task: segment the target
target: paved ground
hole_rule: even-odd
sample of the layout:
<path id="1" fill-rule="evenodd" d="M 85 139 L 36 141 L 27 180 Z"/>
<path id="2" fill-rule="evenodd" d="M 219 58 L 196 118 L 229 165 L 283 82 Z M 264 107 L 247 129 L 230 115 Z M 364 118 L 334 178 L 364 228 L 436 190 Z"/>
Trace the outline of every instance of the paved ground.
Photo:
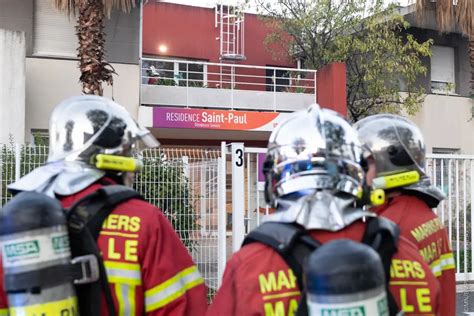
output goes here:
<path id="1" fill-rule="evenodd" d="M 462 316 L 469 315 L 474 316 L 474 288 L 471 287 L 469 293 L 468 291 L 458 292 L 457 295 L 457 316 Z M 458 286 L 458 291 L 460 290 Z"/>

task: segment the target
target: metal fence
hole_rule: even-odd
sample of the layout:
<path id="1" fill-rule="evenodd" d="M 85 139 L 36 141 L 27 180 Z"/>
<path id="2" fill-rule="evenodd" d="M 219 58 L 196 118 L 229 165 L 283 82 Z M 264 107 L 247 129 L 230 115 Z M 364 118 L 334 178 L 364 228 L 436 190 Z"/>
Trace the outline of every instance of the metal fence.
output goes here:
<path id="1" fill-rule="evenodd" d="M 448 229 L 449 236 L 456 261 L 456 278 L 458 282 L 474 281 L 474 242 L 473 238 L 474 234 L 474 214 L 471 210 L 474 204 L 474 155 L 441 155 L 429 154 L 426 163 L 427 174 L 431 177 L 433 184 L 439 188 L 445 193 L 447 198 L 434 210 Z M 230 156 L 232 180 L 232 193 L 244 197 L 236 201 L 230 196 L 227 202 L 232 204 L 233 215 L 233 239 L 236 248 L 243 236 L 259 224 L 263 216 L 273 211 L 266 204 L 264 200 L 264 181 L 261 171 L 263 164 L 265 149 L 257 148 L 247 148 L 241 147 L 237 144 L 231 144 L 225 147 L 224 153 Z M 244 163 L 240 166 L 235 165 L 240 159 L 240 152 L 243 148 L 242 162 Z M 234 214 L 234 210 L 244 209 L 241 217 Z M 235 183 L 238 187 L 234 187 L 234 178 L 236 179 Z"/>
<path id="2" fill-rule="evenodd" d="M 203 276 L 209 289 L 210 297 L 218 287 L 217 212 L 218 160 L 220 156 L 220 151 L 178 148 L 164 148 L 156 150 L 147 150 L 142 153 L 144 165 L 141 173 L 137 174 L 135 188 L 146 200 L 162 209 L 164 213 L 170 221 L 183 242 L 187 246 Z M 14 144 L 8 145 L 0 145 L 0 206 L 6 203 L 11 197 L 7 190 L 7 185 L 41 165 L 46 161 L 48 150 L 47 146 L 38 146 Z"/>
<path id="3" fill-rule="evenodd" d="M 218 222 L 217 218 L 218 188 L 218 160 L 220 156 L 220 151 L 199 149 L 171 148 L 165 148 L 158 150 L 147 150 L 143 152 L 144 169 L 136 176 L 135 187 L 144 197 L 147 201 L 159 207 L 165 213 L 183 242 L 189 249 L 205 280 L 211 295 L 218 287 L 217 238 L 217 228 Z"/>
<path id="4" fill-rule="evenodd" d="M 474 281 L 474 261 L 472 255 L 474 248 L 474 242 L 473 238 L 474 227 L 470 224 L 474 222 L 474 215 L 471 211 L 474 203 L 474 156 L 466 155 L 430 155 L 427 161 L 427 171 L 430 176 L 433 183 L 445 193 L 446 199 L 438 207 L 435 211 L 447 228 L 455 257 L 457 277 L 457 281 Z"/>
<path id="5" fill-rule="evenodd" d="M 143 152 L 144 168 L 136 178 L 135 187 L 148 201 L 162 209 L 189 250 L 203 275 L 210 290 L 210 296 L 218 288 L 226 260 L 231 253 L 239 248 L 244 235 L 259 224 L 264 216 L 272 211 L 265 204 L 263 192 L 263 179 L 261 171 L 265 150 L 260 148 L 246 148 L 241 144 L 222 144 L 221 150 L 190 149 L 182 148 L 164 148 L 157 150 L 147 150 Z M 457 282 L 468 287 L 463 291 L 472 291 L 468 282 L 474 281 L 474 226 L 474 215 L 471 211 L 474 204 L 474 156 L 462 155 L 429 155 L 427 159 L 427 171 L 435 185 L 445 192 L 447 198 L 435 211 L 447 228 L 455 256 Z M 10 199 L 6 186 L 46 161 L 47 146 L 13 145 L 0 145 L 0 206 Z M 226 247 L 232 245 L 232 249 Z"/>

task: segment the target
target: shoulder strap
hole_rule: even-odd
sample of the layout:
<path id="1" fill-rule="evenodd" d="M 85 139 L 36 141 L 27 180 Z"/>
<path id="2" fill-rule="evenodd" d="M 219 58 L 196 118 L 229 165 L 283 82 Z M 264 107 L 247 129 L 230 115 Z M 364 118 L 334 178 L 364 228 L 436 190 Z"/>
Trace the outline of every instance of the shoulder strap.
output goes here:
<path id="1" fill-rule="evenodd" d="M 95 192 L 98 194 L 88 203 L 87 208 L 88 208 L 87 213 L 91 216 L 86 224 L 88 228 L 95 240 L 97 240 L 104 221 L 115 207 L 116 206 L 133 198 L 143 199 L 140 194 L 132 189 L 122 185 L 111 185 L 109 186 L 105 186 Z"/>
<path id="2" fill-rule="evenodd" d="M 279 254 L 293 271 L 296 277 L 299 288 L 303 289 L 302 277 L 303 271 L 303 263 L 306 257 L 320 245 L 320 243 L 309 236 L 304 228 L 295 224 L 272 222 L 266 222 L 261 225 L 249 233 L 244 240 L 242 247 L 243 246 L 256 242 L 258 242 L 268 246 Z"/>
<path id="3" fill-rule="evenodd" d="M 394 222 L 382 217 L 375 217 L 369 219 L 367 223 L 362 242 L 368 245 L 378 252 L 383 263 L 386 279 L 386 289 L 390 315 L 391 316 L 397 315 L 400 310 L 389 288 L 390 274 L 390 268 L 393 255 L 397 252 L 400 233 L 399 227 Z"/>
<path id="4" fill-rule="evenodd" d="M 92 254 L 97 258 L 100 278 L 98 282 L 78 286 L 78 289 L 83 289 L 78 294 L 79 304 L 85 314 L 92 315 L 99 315 L 100 311 L 100 288 L 104 292 L 110 316 L 116 316 L 115 308 L 108 283 L 106 270 L 99 250 L 96 242 L 100 232 L 103 222 L 117 205 L 133 198 L 142 198 L 137 192 L 125 186 L 119 185 L 109 185 L 103 187 L 79 200 L 70 207 L 68 211 L 68 221 L 71 238 L 71 244 L 83 249 L 78 249 L 76 255 Z"/>
<path id="5" fill-rule="evenodd" d="M 295 224 L 271 222 L 265 222 L 254 230 L 250 232 L 244 240 L 243 246 L 251 243 L 258 242 L 270 247 L 280 255 L 292 270 L 296 278 L 298 286 L 301 292 L 301 297 L 295 315 L 299 316 L 308 315 L 306 299 L 306 293 L 303 286 L 303 265 L 307 257 L 322 244 L 309 236 L 304 228 Z"/>

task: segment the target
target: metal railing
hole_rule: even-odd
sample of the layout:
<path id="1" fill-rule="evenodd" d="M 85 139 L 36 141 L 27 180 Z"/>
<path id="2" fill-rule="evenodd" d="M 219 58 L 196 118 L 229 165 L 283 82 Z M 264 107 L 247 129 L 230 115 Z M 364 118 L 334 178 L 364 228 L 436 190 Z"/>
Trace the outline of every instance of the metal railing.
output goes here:
<path id="1" fill-rule="evenodd" d="M 188 97 L 190 89 L 196 88 L 207 89 L 227 90 L 231 97 L 231 108 L 233 108 L 233 101 L 239 91 L 254 91 L 272 93 L 276 110 L 277 94 L 282 93 L 312 95 L 314 101 L 316 97 L 316 71 L 305 69 L 230 64 L 170 59 L 148 58 L 141 58 L 141 87 L 164 86 L 169 86 L 186 88 L 186 93 Z M 174 104 L 189 106 L 189 99 L 187 96 L 185 104 Z"/>
<path id="2" fill-rule="evenodd" d="M 445 194 L 446 198 L 438 207 L 435 211 L 448 230 L 449 237 L 455 257 L 456 269 L 456 279 L 459 281 L 474 281 L 474 259 L 472 255 L 474 252 L 474 225 L 474 214 L 472 210 L 474 203 L 474 155 L 448 155 L 432 154 L 427 156 L 427 172 L 430 177 L 433 184 L 442 190 Z"/>
<path id="3" fill-rule="evenodd" d="M 458 282 L 467 281 L 474 281 L 474 224 L 474 213 L 472 209 L 474 205 L 474 155 L 448 155 L 428 154 L 426 161 L 426 172 L 430 177 L 433 184 L 445 193 L 446 199 L 434 210 L 447 229 L 455 258 L 456 268 L 456 278 Z M 238 167 L 232 164 L 231 175 L 239 177 L 236 182 L 238 187 L 244 192 L 238 194 L 239 198 L 235 201 L 231 199 L 225 203 L 238 204 L 234 209 L 243 210 L 241 216 L 234 216 L 237 221 L 233 223 L 233 238 L 242 239 L 245 234 L 260 224 L 263 217 L 273 211 L 266 204 L 264 200 L 263 184 L 264 180 L 261 173 L 266 150 L 261 148 L 253 148 L 243 147 L 242 166 Z M 222 156 L 229 155 L 228 160 L 234 159 L 237 154 L 233 152 L 235 147 L 227 146 L 222 149 Z M 237 188 L 231 187 L 231 192 L 235 192 Z"/>

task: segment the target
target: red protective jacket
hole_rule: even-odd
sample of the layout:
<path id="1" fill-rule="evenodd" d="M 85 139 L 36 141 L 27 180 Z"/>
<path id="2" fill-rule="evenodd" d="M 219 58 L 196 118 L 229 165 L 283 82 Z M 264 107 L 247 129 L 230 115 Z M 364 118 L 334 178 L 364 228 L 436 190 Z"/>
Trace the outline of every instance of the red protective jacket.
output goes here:
<path id="1" fill-rule="evenodd" d="M 280 255 L 267 246 L 257 243 L 253 243 L 245 246 L 233 255 L 227 264 L 224 274 L 222 285 L 208 310 L 207 315 L 239 315 L 292 316 L 296 312 L 300 295 L 295 276 Z M 398 245 L 398 251 L 395 255 L 392 262 L 390 287 L 394 297 L 401 308 L 405 311 L 405 315 L 439 315 L 439 284 L 427 265 L 423 260 L 415 246 L 402 237 Z M 357 222 L 338 232 L 316 231 L 311 232 L 312 237 L 323 243 L 336 239 L 346 238 L 360 241 L 365 230 L 365 223 Z"/>
<path id="2" fill-rule="evenodd" d="M 144 201 L 137 199 L 132 199 L 117 206 L 108 217 L 104 223 L 98 239 L 99 248 L 102 253 L 114 302 L 118 316 L 127 315 L 154 315 L 204 315 L 207 308 L 206 291 L 204 282 L 185 247 L 166 218 L 159 209 Z M 68 196 L 61 199 L 63 205 L 67 207 L 80 198 L 97 190 L 101 185 L 95 184 L 72 196 Z M 3 287 L 3 270 L 0 264 L 0 316 L 7 315 L 7 303 Z M 101 315 L 107 315 L 105 299 L 102 296 L 102 310 Z"/>
<path id="3" fill-rule="evenodd" d="M 434 212 L 429 208 L 425 202 L 416 196 L 406 195 L 402 195 L 389 199 L 387 203 L 375 209 L 378 214 L 387 218 L 398 224 L 401 230 L 401 235 L 405 237 L 416 245 L 420 251 L 423 257 L 430 267 L 434 274 L 439 280 L 441 288 L 441 315 L 456 315 L 456 293 L 455 270 L 454 260 L 448 237 L 447 231 Z"/>

